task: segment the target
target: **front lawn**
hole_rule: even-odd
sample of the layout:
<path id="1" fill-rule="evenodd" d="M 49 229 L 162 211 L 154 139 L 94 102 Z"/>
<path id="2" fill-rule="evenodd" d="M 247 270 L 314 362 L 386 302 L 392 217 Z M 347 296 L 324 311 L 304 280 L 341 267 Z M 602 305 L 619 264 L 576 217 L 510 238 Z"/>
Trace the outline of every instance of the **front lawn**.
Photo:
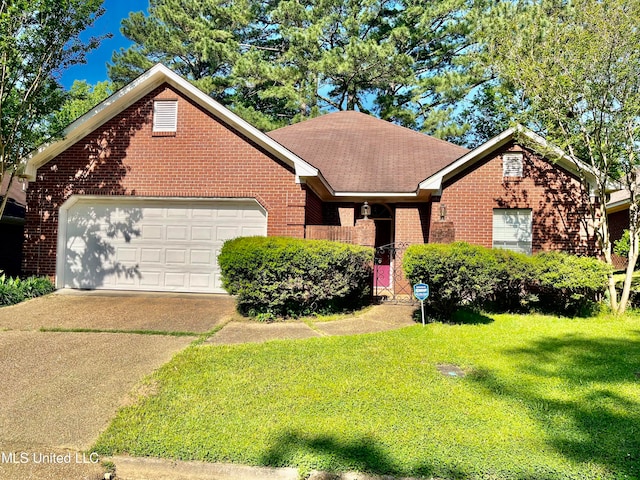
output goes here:
<path id="1" fill-rule="evenodd" d="M 194 346 L 178 355 L 149 380 L 148 390 L 156 392 L 121 411 L 94 448 L 101 453 L 295 467 L 338 471 L 356 470 L 400 475 L 495 479 L 553 479 L 640 478 L 640 316 L 630 314 L 621 319 L 605 316 L 588 319 L 571 319 L 542 316 L 494 315 L 474 325 L 419 325 L 385 333 L 348 337 L 331 337 L 228 347 Z M 441 364 L 459 365 L 468 375 L 463 378 L 441 375 L 436 367 Z"/>

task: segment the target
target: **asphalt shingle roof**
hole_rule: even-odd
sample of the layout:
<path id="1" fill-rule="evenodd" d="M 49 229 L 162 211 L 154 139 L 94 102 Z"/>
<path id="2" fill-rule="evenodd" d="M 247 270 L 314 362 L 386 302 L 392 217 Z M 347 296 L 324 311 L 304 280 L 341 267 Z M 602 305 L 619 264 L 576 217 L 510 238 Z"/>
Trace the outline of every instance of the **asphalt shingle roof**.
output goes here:
<path id="1" fill-rule="evenodd" d="M 269 132 L 269 136 L 310 164 L 319 169 L 334 190 L 340 192 L 364 192 L 397 193 L 414 192 L 420 182 L 467 153 L 467 149 L 359 112 L 345 111 L 329 114 Z"/>

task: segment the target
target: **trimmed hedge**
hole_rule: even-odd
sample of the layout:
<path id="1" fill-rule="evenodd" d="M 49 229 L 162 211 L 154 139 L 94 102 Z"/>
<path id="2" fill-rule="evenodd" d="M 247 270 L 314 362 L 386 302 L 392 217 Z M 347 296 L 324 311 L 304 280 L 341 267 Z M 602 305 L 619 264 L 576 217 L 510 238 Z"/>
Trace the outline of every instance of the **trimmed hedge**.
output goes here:
<path id="1" fill-rule="evenodd" d="M 4 306 L 16 304 L 25 300 L 48 294 L 54 291 L 55 287 L 51 281 L 47 278 L 41 277 L 29 277 L 24 279 L 8 277 L 4 274 L 0 274 L 0 306 Z"/>
<path id="2" fill-rule="evenodd" d="M 591 313 L 596 307 L 596 303 L 602 298 L 607 286 L 607 276 L 611 271 L 611 267 L 605 263 L 590 257 L 579 257 L 557 252 L 546 252 L 535 255 L 534 270 L 534 284 L 529 288 L 539 296 L 539 309 L 548 311 L 565 313 L 571 315 L 583 315 Z"/>
<path id="3" fill-rule="evenodd" d="M 458 242 L 450 244 L 435 244 L 413 245 L 406 252 L 403 263 L 405 274 L 412 284 L 422 282 L 430 284 L 431 294 L 427 302 L 436 317 L 449 319 L 459 307 L 484 308 L 501 311 L 525 311 L 534 309 L 570 315 L 585 314 L 592 310 L 606 289 L 607 277 L 611 267 L 596 259 L 587 257 L 579 257 L 557 252 L 542 253 L 534 256 L 530 256 L 500 249 L 494 249 Z"/>
<path id="4" fill-rule="evenodd" d="M 231 295 L 237 295 L 238 311 L 244 315 L 267 319 L 277 316 L 294 317 L 316 313 L 331 313 L 357 308 L 369 302 L 371 297 L 370 289 L 372 272 L 373 250 L 369 248 L 328 241 L 308 240 L 280 237 L 242 237 L 225 242 L 218 258 L 224 287 Z"/>

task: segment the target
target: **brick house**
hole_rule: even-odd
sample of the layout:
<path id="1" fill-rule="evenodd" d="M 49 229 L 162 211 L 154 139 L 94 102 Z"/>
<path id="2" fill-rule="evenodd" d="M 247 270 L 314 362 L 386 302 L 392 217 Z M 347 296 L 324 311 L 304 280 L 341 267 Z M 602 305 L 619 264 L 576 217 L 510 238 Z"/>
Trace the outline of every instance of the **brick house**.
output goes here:
<path id="1" fill-rule="evenodd" d="M 375 246 L 460 240 L 529 252 L 554 249 L 587 254 L 593 248 L 587 213 L 588 194 L 583 191 L 570 161 L 549 162 L 536 151 L 544 151 L 544 140 L 532 133 L 509 130 L 472 151 L 357 112 L 337 112 L 264 134 L 159 64 L 66 128 L 64 139 L 38 150 L 27 163 L 29 177 L 23 271 L 55 277 L 57 287 L 199 292 L 222 292 L 216 261 L 219 248 L 226 239 L 242 235 L 283 235 L 302 238 L 330 238 Z M 378 269 L 383 278 L 402 258 L 382 255 Z M 528 139 L 526 149 L 515 141 L 524 136 Z M 380 278 L 380 286 L 390 287 L 391 279 Z M 362 218 L 365 203 L 372 213 Z"/>

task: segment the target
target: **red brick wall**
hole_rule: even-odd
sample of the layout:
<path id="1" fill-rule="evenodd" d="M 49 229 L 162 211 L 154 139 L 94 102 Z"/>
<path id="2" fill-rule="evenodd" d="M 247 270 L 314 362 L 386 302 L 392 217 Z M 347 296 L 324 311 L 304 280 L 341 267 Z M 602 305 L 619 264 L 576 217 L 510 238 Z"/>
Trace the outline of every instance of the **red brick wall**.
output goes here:
<path id="1" fill-rule="evenodd" d="M 355 222 L 353 215 L 354 214 L 350 215 L 351 221 L 344 225 L 341 219 L 340 211 L 343 209 L 354 209 L 354 203 L 342 202 L 338 203 L 330 202 L 323 202 L 323 223 L 326 225 L 349 226 L 354 226 Z"/>
<path id="2" fill-rule="evenodd" d="M 428 231 L 431 206 L 427 203 L 419 204 L 395 204 L 395 238 L 394 240 L 397 244 L 402 242 L 411 244 L 416 243 L 426 243 L 428 239 Z"/>
<path id="3" fill-rule="evenodd" d="M 593 237 L 587 233 L 586 222 L 588 218 L 588 196 L 584 194 L 578 179 L 554 164 L 529 151 L 524 151 L 523 178 L 503 178 L 501 153 L 521 150 L 517 145 L 509 145 L 444 184 L 440 202 L 446 205 L 446 220 L 453 223 L 455 230 L 455 240 L 492 247 L 493 208 L 532 208 L 532 251 L 558 250 L 574 253 L 594 253 Z M 431 215 L 431 224 L 440 221 L 438 199 L 434 199 Z"/>
<path id="4" fill-rule="evenodd" d="M 55 273 L 58 209 L 71 194 L 176 197 L 255 197 L 268 212 L 268 235 L 304 236 L 306 193 L 303 186 L 296 184 L 293 169 L 277 160 L 237 132 L 224 125 L 171 87 L 163 85 L 93 132 L 39 169 L 36 182 L 31 183 L 28 191 L 24 257 L 24 272 L 51 275 Z M 157 99 L 178 99 L 178 125 L 176 135 L 153 136 L 151 126 L 153 101 Z"/>

